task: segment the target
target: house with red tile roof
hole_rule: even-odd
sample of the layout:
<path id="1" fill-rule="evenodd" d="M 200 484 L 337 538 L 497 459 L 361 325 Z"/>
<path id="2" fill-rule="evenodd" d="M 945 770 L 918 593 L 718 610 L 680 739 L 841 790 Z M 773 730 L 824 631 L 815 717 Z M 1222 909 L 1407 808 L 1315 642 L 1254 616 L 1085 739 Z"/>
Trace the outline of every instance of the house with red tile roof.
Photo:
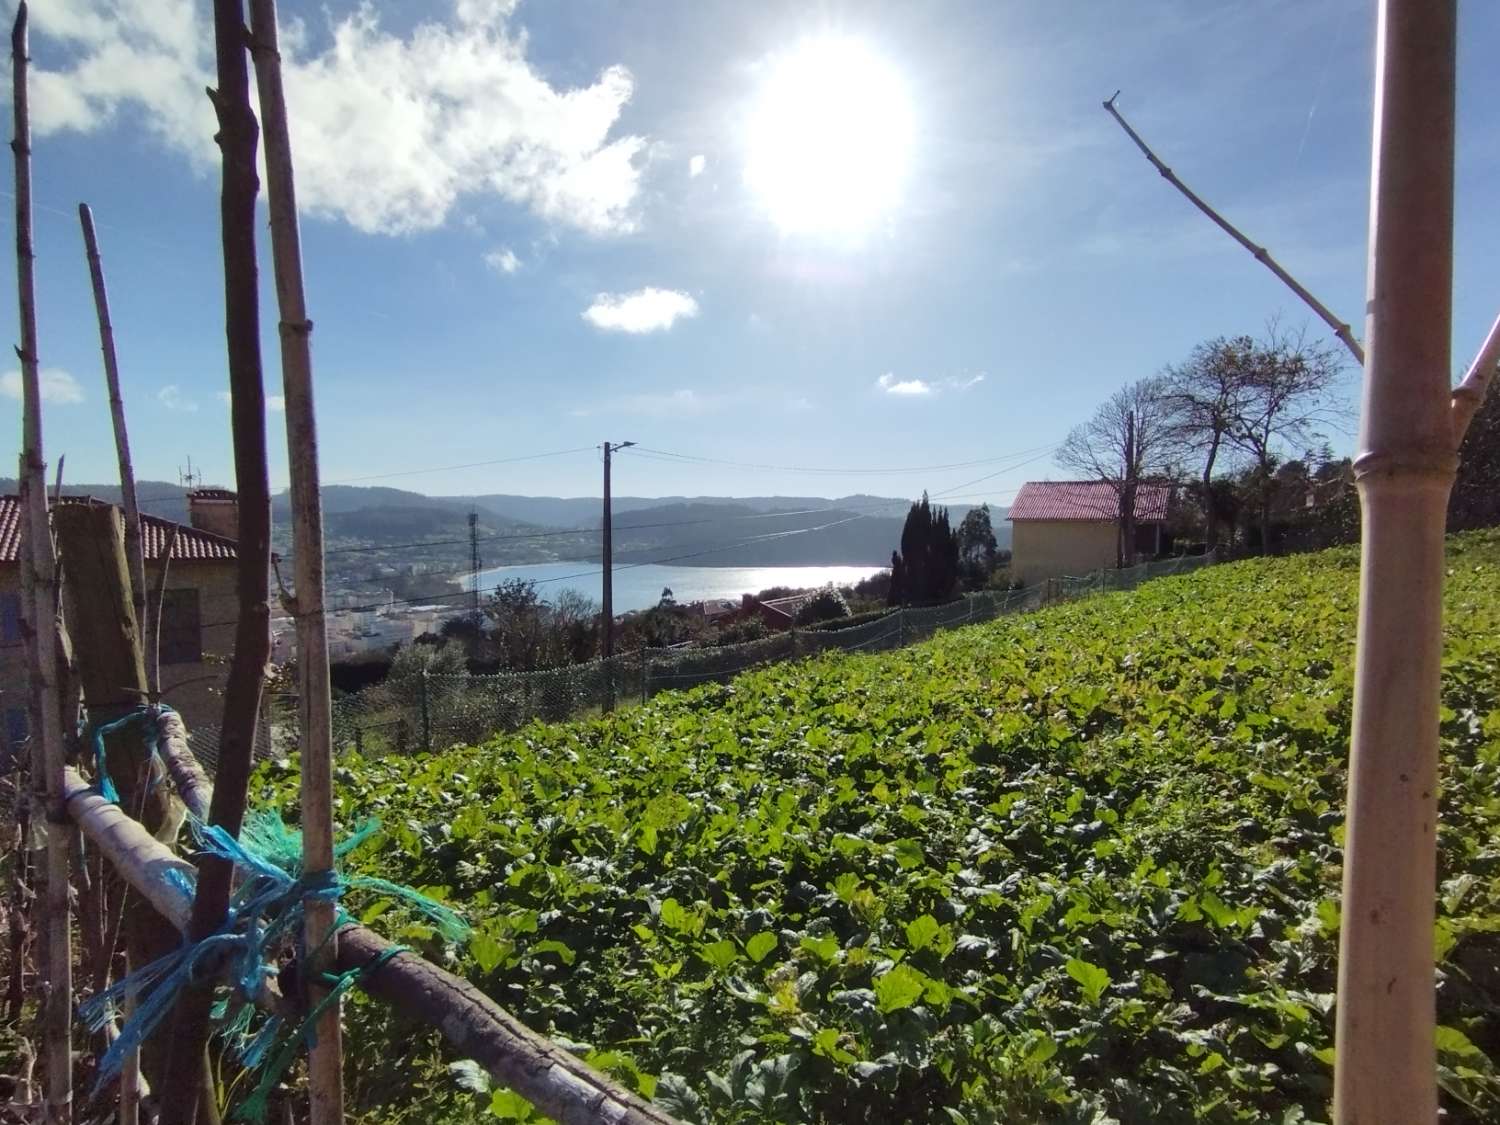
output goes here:
<path id="1" fill-rule="evenodd" d="M 1012 523 L 1012 553 L 1011 570 L 1013 578 L 1027 585 L 1066 575 L 1076 576 L 1115 566 L 1119 557 L 1120 507 L 1118 485 L 1110 481 L 1026 482 L 1016 496 L 1007 517 Z M 1128 558 L 1154 557 L 1166 546 L 1165 527 L 1171 500 L 1171 485 L 1141 482 L 1135 489 L 1135 542 L 1127 553 Z"/>
<path id="2" fill-rule="evenodd" d="M 213 740 L 221 719 L 223 686 L 233 645 L 239 605 L 236 588 L 237 548 L 237 498 L 224 489 L 197 489 L 188 493 L 190 526 L 142 513 L 142 534 L 147 584 L 152 608 L 164 558 L 171 551 L 161 609 L 160 665 L 163 700 L 180 712 L 191 735 L 196 730 Z M 16 746 L 26 738 L 29 675 L 21 639 L 20 562 L 22 511 L 17 495 L 0 495 L 0 769 L 4 768 Z M 63 495 L 58 504 L 102 504 L 106 502 L 89 497 Z"/>

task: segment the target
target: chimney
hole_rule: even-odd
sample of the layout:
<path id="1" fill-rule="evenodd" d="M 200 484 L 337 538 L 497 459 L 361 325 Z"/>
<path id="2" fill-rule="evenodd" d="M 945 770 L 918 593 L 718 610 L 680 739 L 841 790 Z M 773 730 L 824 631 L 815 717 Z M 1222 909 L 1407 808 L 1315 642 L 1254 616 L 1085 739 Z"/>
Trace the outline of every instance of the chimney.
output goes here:
<path id="1" fill-rule="evenodd" d="M 238 504 L 236 492 L 218 488 L 198 488 L 187 492 L 187 500 L 192 527 L 234 540 L 238 540 Z"/>

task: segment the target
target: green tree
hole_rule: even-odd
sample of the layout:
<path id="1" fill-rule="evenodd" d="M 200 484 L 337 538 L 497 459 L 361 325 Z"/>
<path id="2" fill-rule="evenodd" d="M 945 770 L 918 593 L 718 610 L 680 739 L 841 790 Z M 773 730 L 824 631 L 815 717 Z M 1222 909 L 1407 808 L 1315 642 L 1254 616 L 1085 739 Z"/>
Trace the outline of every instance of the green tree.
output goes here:
<path id="1" fill-rule="evenodd" d="M 961 574 L 976 588 L 981 587 L 986 583 L 996 564 L 998 555 L 998 546 L 993 529 L 990 511 L 986 503 L 967 512 L 958 529 L 959 562 Z"/>
<path id="2" fill-rule="evenodd" d="M 496 587 L 484 609 L 492 624 L 491 635 L 504 666 L 517 671 L 531 671 L 543 665 L 546 648 L 546 632 L 545 609 L 533 581 L 518 578 L 508 580 Z"/>
<path id="3" fill-rule="evenodd" d="M 927 604 L 948 600 L 952 596 L 957 583 L 959 567 L 959 538 L 951 527 L 947 508 L 932 505 L 924 491 L 921 501 L 912 505 L 903 527 L 900 550 L 893 556 L 890 604 Z"/>
<path id="4" fill-rule="evenodd" d="M 837 619 L 849 616 L 849 607 L 842 593 L 831 584 L 821 589 L 801 607 L 796 616 L 796 623 L 800 625 L 810 625 L 818 622 Z"/>

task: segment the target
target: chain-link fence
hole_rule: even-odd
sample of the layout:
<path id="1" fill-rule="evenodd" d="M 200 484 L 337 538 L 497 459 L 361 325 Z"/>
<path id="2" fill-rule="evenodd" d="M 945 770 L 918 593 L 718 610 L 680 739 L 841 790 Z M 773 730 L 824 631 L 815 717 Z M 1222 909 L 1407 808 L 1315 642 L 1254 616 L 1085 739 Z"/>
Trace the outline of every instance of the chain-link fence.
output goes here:
<path id="1" fill-rule="evenodd" d="M 1218 561 L 1215 553 L 1201 555 L 1185 556 L 1154 562 L 1143 563 L 1129 568 L 1099 570 L 1083 576 L 1075 577 L 1067 576 L 1048 579 L 1044 585 L 1044 604 L 1071 599 L 1098 592 L 1133 590 L 1142 583 L 1152 579 L 1190 572 Z"/>
<path id="2" fill-rule="evenodd" d="M 476 743 L 498 732 L 515 730 L 536 719 L 551 721 L 587 715 L 646 700 L 660 692 L 728 680 L 754 667 L 818 655 L 827 651 L 868 652 L 896 649 L 927 639 L 940 630 L 986 621 L 1004 615 L 1031 612 L 1048 604 L 1110 590 L 1130 590 L 1148 579 L 1191 571 L 1214 561 L 1213 555 L 1168 560 L 1074 578 L 1058 578 L 1017 591 L 981 591 L 940 606 L 897 609 L 851 626 L 795 629 L 745 643 L 715 647 L 644 650 L 584 664 L 527 672 L 492 674 L 411 674 L 390 679 L 333 701 L 333 730 L 335 751 L 355 750 L 364 753 L 398 753 Z M 271 745 L 275 753 L 286 753 L 295 743 L 295 702 L 281 698 L 271 709 Z"/>

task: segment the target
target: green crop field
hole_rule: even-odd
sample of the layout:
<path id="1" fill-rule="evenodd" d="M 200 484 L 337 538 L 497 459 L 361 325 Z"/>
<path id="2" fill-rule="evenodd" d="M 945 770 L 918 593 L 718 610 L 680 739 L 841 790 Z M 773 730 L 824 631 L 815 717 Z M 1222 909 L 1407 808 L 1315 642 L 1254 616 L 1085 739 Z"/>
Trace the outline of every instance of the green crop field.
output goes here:
<path id="1" fill-rule="evenodd" d="M 477 932 L 456 949 L 393 908 L 376 928 L 455 967 L 528 1022 L 693 1122 L 1290 1122 L 1327 1120 L 1357 556 L 1340 551 L 1236 564 L 951 633 L 909 650 L 772 667 L 723 686 L 664 696 L 610 719 L 532 727 L 484 744 L 416 758 L 346 759 L 339 773 L 342 823 L 378 814 L 384 830 L 350 860 L 359 869 L 430 888 L 466 912 Z M 1440 1075 L 1448 1121 L 1500 1120 L 1500 533 L 1450 540 L 1437 935 Z M 352 1101 L 364 1121 L 530 1120 L 525 1104 L 443 1053 L 436 1039 L 363 1000 L 354 1004 L 346 1050 Z M 265 802 L 294 805 L 295 772 L 274 766 L 260 776 Z"/>

